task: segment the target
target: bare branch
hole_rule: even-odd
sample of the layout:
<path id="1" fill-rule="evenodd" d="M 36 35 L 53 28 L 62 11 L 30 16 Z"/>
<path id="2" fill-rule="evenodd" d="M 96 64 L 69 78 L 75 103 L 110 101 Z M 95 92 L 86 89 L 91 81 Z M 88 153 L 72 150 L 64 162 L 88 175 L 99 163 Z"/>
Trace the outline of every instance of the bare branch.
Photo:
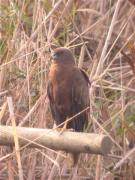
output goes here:
<path id="1" fill-rule="evenodd" d="M 69 152 L 89 153 L 96 154 L 107 155 L 110 151 L 112 146 L 112 142 L 108 136 L 101 134 L 87 133 L 67 132 L 67 131 L 60 134 L 58 131 L 49 129 L 29 128 L 22 127 L 18 127 L 16 128 L 17 132 L 20 146 L 29 144 L 29 147 L 34 147 L 41 148 L 41 145 L 55 150 L 63 150 Z M 14 140 L 13 136 L 12 127 L 10 126 L 0 126 L 0 145 L 5 145 L 9 146 L 14 145 Z"/>

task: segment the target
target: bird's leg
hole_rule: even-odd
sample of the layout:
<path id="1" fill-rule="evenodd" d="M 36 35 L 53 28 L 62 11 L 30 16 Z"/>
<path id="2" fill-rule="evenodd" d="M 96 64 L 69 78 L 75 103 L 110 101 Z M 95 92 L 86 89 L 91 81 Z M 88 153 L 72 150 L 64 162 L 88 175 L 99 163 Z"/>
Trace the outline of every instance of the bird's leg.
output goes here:
<path id="1" fill-rule="evenodd" d="M 67 131 L 65 130 L 70 131 L 71 131 L 71 132 L 75 130 L 71 128 L 72 129 L 67 129 L 68 121 L 68 119 L 66 119 L 64 123 L 63 127 L 57 127 L 55 123 L 53 126 L 53 129 L 59 131 L 61 135 L 64 131 Z"/>
<path id="2" fill-rule="evenodd" d="M 67 123 L 68 125 L 67 119 L 64 123 L 64 126 L 62 127 L 57 127 L 57 125 L 55 124 L 53 125 L 53 129 L 59 131 L 61 135 L 64 131 L 68 130 L 67 129 Z"/>
<path id="3" fill-rule="evenodd" d="M 53 129 L 56 131 L 61 132 L 62 128 L 58 127 L 57 126 L 54 122 Z"/>
<path id="4" fill-rule="evenodd" d="M 66 119 L 64 123 L 64 125 L 61 129 L 60 133 L 61 135 L 64 131 L 68 130 L 66 131 L 71 131 L 71 132 L 75 130 L 71 128 L 72 129 L 67 129 L 68 121 L 68 119 Z"/>
<path id="5" fill-rule="evenodd" d="M 64 123 L 64 125 L 61 129 L 60 134 L 61 134 L 68 129 L 67 128 L 68 121 L 66 120 Z"/>

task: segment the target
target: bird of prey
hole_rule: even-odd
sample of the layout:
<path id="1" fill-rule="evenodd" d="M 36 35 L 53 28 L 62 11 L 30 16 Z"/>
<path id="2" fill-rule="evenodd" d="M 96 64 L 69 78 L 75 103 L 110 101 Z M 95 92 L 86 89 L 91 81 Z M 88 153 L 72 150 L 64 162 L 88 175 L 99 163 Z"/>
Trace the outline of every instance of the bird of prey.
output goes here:
<path id="1" fill-rule="evenodd" d="M 82 69 L 78 68 L 75 62 L 72 52 L 67 48 L 61 47 L 62 48 L 57 48 L 53 51 L 52 56 L 52 61 L 50 69 L 49 76 L 47 91 L 48 96 L 51 110 L 52 116 L 56 125 L 60 125 L 61 123 L 65 122 L 65 125 L 62 125 L 62 128 L 65 127 L 68 129 L 73 129 L 73 130 L 78 132 L 82 132 L 87 125 L 88 123 L 88 112 L 88 108 L 90 104 L 89 97 L 89 86 L 90 82 L 88 77 L 84 71 Z M 74 154 L 73 158 L 74 164 L 76 164 L 78 160 L 78 154 Z M 73 117 L 72 121 L 67 122 L 65 121 L 69 118 L 70 118 Z M 85 109 L 87 109 L 86 111 L 77 115 L 80 112 L 84 110 Z"/>

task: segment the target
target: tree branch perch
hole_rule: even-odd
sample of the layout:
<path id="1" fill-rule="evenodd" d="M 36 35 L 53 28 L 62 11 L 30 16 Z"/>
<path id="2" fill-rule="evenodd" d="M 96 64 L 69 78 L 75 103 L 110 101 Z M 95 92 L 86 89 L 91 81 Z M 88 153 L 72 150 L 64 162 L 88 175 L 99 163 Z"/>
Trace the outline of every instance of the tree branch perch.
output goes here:
<path id="1" fill-rule="evenodd" d="M 112 142 L 108 136 L 102 134 L 88 133 L 84 133 L 70 132 L 66 131 L 61 134 L 55 130 L 47 129 L 32 128 L 20 127 L 16 127 L 18 137 L 20 146 L 26 145 L 29 143 L 28 147 L 32 147 L 41 148 L 40 144 L 41 145 L 55 150 L 61 150 L 69 152 L 73 152 L 86 153 L 96 154 L 107 155 L 110 151 L 112 146 Z M 0 145 L 13 146 L 14 146 L 14 140 L 13 135 L 12 126 L 0 126 Z"/>

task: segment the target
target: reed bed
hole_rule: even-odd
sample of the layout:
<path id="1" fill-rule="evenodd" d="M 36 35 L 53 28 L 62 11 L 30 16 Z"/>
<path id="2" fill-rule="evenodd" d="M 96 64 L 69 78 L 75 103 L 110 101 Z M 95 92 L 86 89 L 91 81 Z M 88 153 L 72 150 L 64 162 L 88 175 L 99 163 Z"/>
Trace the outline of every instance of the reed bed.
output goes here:
<path id="1" fill-rule="evenodd" d="M 95 180 L 104 179 L 109 180 L 113 179 L 124 180 L 131 180 L 135 179 L 135 27 L 135 1 L 113 0 L 115 1 L 105 0 L 66 0 L 29 0 L 25 1 L 17 0 L 1 0 L 0 5 L 0 104 L 0 121 L 2 125 L 12 125 L 14 128 L 15 140 L 16 148 L 0 147 L 0 180 L 11 179 L 29 180 L 62 179 L 80 179 Z M 92 155 L 82 154 L 79 162 L 77 168 L 71 168 L 68 163 L 68 158 L 65 153 L 50 150 L 45 147 L 40 149 L 29 149 L 26 147 L 19 147 L 15 127 L 20 126 L 46 128 L 53 128 L 53 123 L 50 111 L 46 91 L 50 62 L 50 49 L 62 46 L 70 48 L 74 54 L 78 66 L 83 68 L 88 74 L 91 82 L 90 95 L 90 117 L 89 121 L 88 132 L 103 133 L 108 135 L 113 140 L 113 147 L 111 153 L 106 157 L 98 155 Z"/>

